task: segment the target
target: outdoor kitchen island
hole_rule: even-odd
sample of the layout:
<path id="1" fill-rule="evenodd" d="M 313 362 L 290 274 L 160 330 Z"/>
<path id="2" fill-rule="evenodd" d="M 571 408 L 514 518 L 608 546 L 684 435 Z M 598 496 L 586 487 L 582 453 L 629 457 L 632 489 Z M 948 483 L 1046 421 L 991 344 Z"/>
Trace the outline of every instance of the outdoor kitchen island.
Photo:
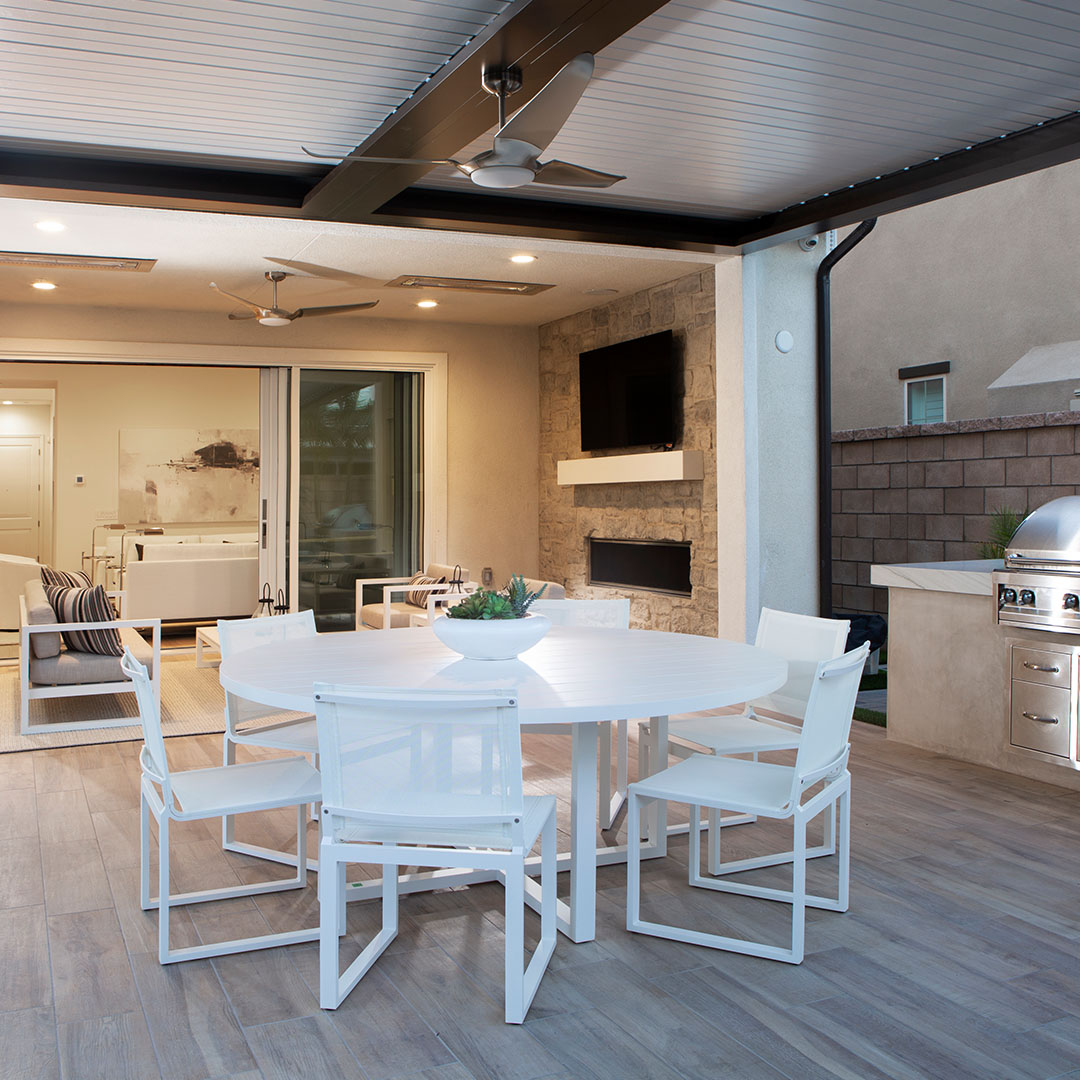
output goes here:
<path id="1" fill-rule="evenodd" d="M 1080 636 L 998 626 L 992 572 L 1002 568 L 1002 561 L 983 560 L 872 566 L 871 585 L 889 588 L 887 738 L 956 758 L 1080 791 L 1080 775 L 1064 757 L 1061 764 L 1011 746 L 1010 695 L 1013 662 L 1011 645 L 1037 650 L 1067 650 L 1080 646 Z M 1075 687 L 1068 716 L 1072 746 L 1076 739 Z"/>

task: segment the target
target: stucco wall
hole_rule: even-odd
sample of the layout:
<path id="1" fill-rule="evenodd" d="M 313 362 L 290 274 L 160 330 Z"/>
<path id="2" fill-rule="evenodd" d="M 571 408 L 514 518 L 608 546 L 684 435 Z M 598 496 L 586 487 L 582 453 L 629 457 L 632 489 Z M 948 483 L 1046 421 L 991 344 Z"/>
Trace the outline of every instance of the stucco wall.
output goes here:
<path id="1" fill-rule="evenodd" d="M 372 350 L 445 352 L 448 357 L 447 445 L 448 498 L 447 557 L 478 573 L 482 566 L 492 566 L 498 581 L 517 569 L 530 576 L 538 572 L 538 462 L 539 394 L 536 328 L 499 327 L 417 321 L 406 322 L 359 317 L 327 318 L 276 330 L 227 320 L 221 315 L 179 311 L 151 312 L 69 307 L 5 307 L 3 337 L 101 341 L 127 341 L 243 345 Z M 35 380 L 29 364 L 17 368 L 27 383 Z M 63 452 L 58 433 L 57 454 Z"/>
<path id="2" fill-rule="evenodd" d="M 948 360 L 947 420 L 988 416 L 987 386 L 1032 347 L 1080 339 L 1080 262 L 1075 255 L 1080 229 L 1080 162 L 1074 162 L 882 217 L 872 235 L 838 264 L 832 275 L 833 316 L 834 424 L 835 430 L 902 424 L 903 404 L 898 368 Z M 1052 407 L 1068 409 L 1067 397 Z"/>

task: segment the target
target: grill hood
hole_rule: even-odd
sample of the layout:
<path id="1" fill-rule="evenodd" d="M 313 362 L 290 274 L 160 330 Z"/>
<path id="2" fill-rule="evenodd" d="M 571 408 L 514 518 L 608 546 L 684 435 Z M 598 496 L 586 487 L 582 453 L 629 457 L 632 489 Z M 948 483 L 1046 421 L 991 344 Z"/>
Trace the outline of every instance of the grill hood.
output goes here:
<path id="1" fill-rule="evenodd" d="M 1016 530 L 1005 551 L 1005 565 L 1009 568 L 1047 569 L 1080 571 L 1080 496 L 1068 496 L 1052 500 L 1031 513 Z"/>

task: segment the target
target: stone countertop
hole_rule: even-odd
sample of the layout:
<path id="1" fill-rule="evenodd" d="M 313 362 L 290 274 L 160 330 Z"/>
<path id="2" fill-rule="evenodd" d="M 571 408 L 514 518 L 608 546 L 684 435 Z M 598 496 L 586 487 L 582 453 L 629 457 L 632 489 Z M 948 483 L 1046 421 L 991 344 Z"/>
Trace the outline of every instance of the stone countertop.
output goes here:
<path id="1" fill-rule="evenodd" d="M 991 572 L 1003 567 L 1002 560 L 968 560 L 964 561 L 935 562 L 888 565 L 875 565 L 871 567 L 871 584 L 875 586 L 974 595 L 992 595 Z"/>

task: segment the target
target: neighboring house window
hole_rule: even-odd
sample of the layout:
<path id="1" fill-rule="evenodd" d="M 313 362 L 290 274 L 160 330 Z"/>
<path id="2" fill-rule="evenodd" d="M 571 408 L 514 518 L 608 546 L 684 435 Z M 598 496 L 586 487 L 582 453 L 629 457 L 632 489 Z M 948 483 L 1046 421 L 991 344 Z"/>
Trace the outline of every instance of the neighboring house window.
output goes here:
<path id="1" fill-rule="evenodd" d="M 927 379 L 910 380 L 905 383 L 906 424 L 917 425 L 940 422 L 945 420 L 945 376 Z"/>
<path id="2" fill-rule="evenodd" d="M 899 369 L 898 373 L 904 396 L 904 423 L 910 425 L 920 425 L 941 422 L 946 419 L 946 377 L 951 368 L 949 362 L 940 362 Z"/>

